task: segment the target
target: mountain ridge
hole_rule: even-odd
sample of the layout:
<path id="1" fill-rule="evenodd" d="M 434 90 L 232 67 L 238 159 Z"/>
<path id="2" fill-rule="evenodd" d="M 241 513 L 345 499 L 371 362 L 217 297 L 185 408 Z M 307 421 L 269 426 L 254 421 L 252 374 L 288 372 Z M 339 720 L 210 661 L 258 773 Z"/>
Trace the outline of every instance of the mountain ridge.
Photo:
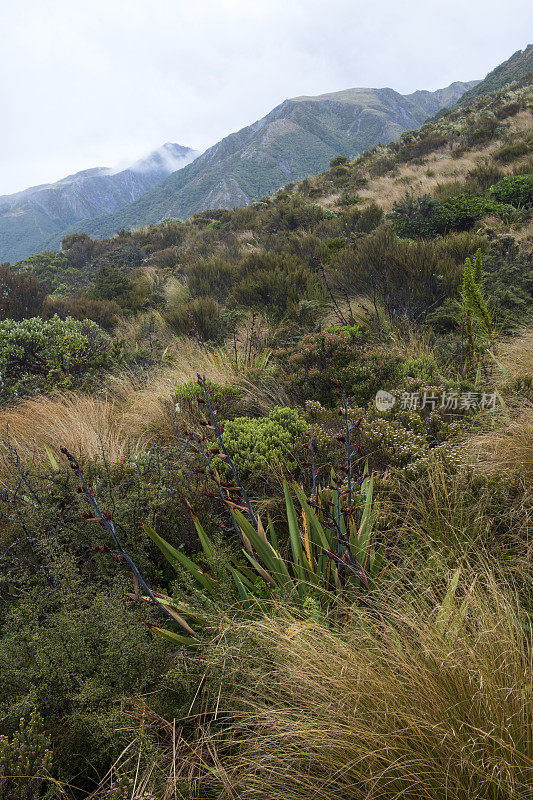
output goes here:
<path id="1" fill-rule="evenodd" d="M 173 172 L 179 165 L 183 166 L 198 154 L 193 149 L 173 143 L 168 143 L 123 169 L 113 169 L 106 167 L 94 167 L 71 174 L 55 182 L 36 185 L 12 194 L 0 196 L 0 261 L 17 260 L 44 246 L 51 236 L 61 232 L 64 228 L 80 220 L 115 211 L 121 206 L 136 199 Z"/>
<path id="2" fill-rule="evenodd" d="M 76 230 L 98 237 L 111 235 L 119 229 L 158 222 L 167 217 L 188 217 L 193 213 L 211 208 L 228 208 L 245 205 L 275 191 L 285 184 L 313 175 L 325 168 L 331 159 L 338 155 L 353 157 L 379 143 L 386 144 L 407 130 L 420 127 L 427 118 L 442 108 L 442 102 L 452 106 L 476 81 L 454 83 L 435 92 L 419 91 L 405 96 L 389 88 L 353 88 L 317 96 L 303 96 L 286 99 L 262 118 L 236 132 L 230 134 L 207 150 L 193 162 L 114 214 L 106 215 L 78 223 Z M 48 246 L 57 247 L 59 243 L 57 236 Z"/>

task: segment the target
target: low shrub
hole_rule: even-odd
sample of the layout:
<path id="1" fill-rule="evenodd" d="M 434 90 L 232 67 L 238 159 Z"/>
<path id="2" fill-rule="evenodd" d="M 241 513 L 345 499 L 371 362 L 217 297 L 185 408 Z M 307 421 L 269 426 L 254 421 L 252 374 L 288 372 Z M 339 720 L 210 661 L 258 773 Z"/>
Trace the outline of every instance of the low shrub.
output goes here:
<path id="1" fill-rule="evenodd" d="M 353 334 L 345 330 L 333 330 L 325 333 L 305 335 L 298 343 L 278 349 L 274 354 L 278 364 L 279 373 L 284 386 L 291 396 L 300 401 L 311 398 L 327 405 L 335 404 L 337 395 L 336 382 L 340 382 L 349 396 L 359 405 L 366 405 L 379 388 L 393 383 L 398 373 L 400 359 L 384 348 L 367 348 L 361 333 Z"/>
<path id="2" fill-rule="evenodd" d="M 495 160 L 503 164 L 509 163 L 529 153 L 531 148 L 523 141 L 516 141 L 504 145 L 494 152 L 493 156 Z"/>
<path id="3" fill-rule="evenodd" d="M 264 418 L 238 417 L 224 423 L 223 439 L 224 445 L 234 464 L 240 477 L 244 480 L 255 481 L 269 472 L 284 467 L 292 473 L 297 467 L 297 462 L 294 458 L 294 448 L 298 438 L 307 432 L 309 426 L 296 409 L 285 407 L 276 407 Z M 229 472 L 223 461 L 214 458 L 213 465 L 224 473 Z"/>
<path id="4" fill-rule="evenodd" d="M 200 261 L 192 265 L 186 269 L 187 280 L 191 296 L 196 297 L 204 296 L 202 297 L 212 296 L 221 301 L 225 299 L 231 290 L 236 277 L 237 272 L 236 267 L 220 258 L 215 258 L 209 261 Z"/>
<path id="5" fill-rule="evenodd" d="M 446 233 L 452 231 L 460 231 L 469 230 L 480 217 L 492 214 L 506 218 L 513 214 L 513 208 L 506 204 L 494 202 L 493 200 L 461 194 L 443 201 L 435 208 L 434 221 L 435 233 Z"/>
<path id="6" fill-rule="evenodd" d="M 21 274 L 16 272 L 6 265 L 0 265 L 0 320 L 10 319 L 19 321 L 27 317 L 32 317 L 40 314 L 47 291 L 35 276 Z"/>
<path id="7" fill-rule="evenodd" d="M 530 174 L 506 177 L 499 181 L 490 188 L 490 193 L 498 202 L 509 204 L 516 207 L 525 206 L 530 206 L 533 202 L 533 173 Z"/>
<path id="8" fill-rule="evenodd" d="M 204 341 L 221 342 L 228 329 L 228 321 L 223 315 L 222 309 L 218 302 L 212 297 L 198 297 L 165 312 L 164 317 L 168 324 L 174 332 L 180 335 L 187 335 Z"/>
<path id="9" fill-rule="evenodd" d="M 381 228 L 359 242 L 356 247 L 343 250 L 337 254 L 331 268 L 339 283 L 355 296 L 370 298 L 377 317 L 383 309 L 391 322 L 410 320 L 419 321 L 449 295 L 456 292 L 459 281 L 459 267 L 446 252 L 440 242 L 424 241 L 414 242 L 398 239 L 390 229 Z"/>
<path id="10" fill-rule="evenodd" d="M 111 354 L 111 340 L 95 322 L 74 320 L 70 317 L 64 320 L 55 315 L 51 320 L 44 321 L 40 318 L 25 319 L 19 322 L 8 320 L 0 323 L 0 392 L 6 396 L 19 396 L 40 386 L 69 388 L 89 376 L 92 371 L 109 365 Z"/>
<path id="11" fill-rule="evenodd" d="M 410 193 L 403 200 L 394 203 L 390 216 L 394 228 L 399 236 L 412 237 L 430 237 L 455 231 L 465 231 L 470 229 L 476 221 L 487 215 L 491 214 L 507 218 L 513 214 L 515 210 L 512 205 L 479 196 L 472 196 L 465 194 L 459 194 L 437 201 L 426 195 L 422 197 L 414 198 Z"/>
<path id="12" fill-rule="evenodd" d="M 48 783 L 47 779 L 50 775 L 52 764 L 52 753 L 50 739 L 43 729 L 43 720 L 38 713 L 32 711 L 27 721 L 24 717 L 20 719 L 18 728 L 12 736 L 0 735 L 0 796 L 10 800 L 32 800 L 43 796 L 43 791 Z"/>
<path id="13" fill-rule="evenodd" d="M 108 332 L 112 331 L 118 323 L 121 310 L 116 302 L 103 300 L 95 300 L 88 298 L 75 298 L 69 299 L 50 296 L 45 300 L 42 312 L 43 319 L 50 319 L 56 315 L 64 320 L 68 317 L 78 320 L 91 320 Z"/>

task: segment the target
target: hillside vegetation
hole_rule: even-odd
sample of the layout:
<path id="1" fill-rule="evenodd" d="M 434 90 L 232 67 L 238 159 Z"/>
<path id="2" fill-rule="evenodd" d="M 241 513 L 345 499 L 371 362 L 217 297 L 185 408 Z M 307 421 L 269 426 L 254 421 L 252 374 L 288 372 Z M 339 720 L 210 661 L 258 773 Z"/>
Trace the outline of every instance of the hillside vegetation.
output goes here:
<path id="1" fill-rule="evenodd" d="M 167 217 L 189 217 L 192 213 L 211 208 L 230 208 L 247 204 L 277 190 L 287 183 L 315 174 L 326 167 L 332 158 L 340 154 L 352 157 L 377 144 L 390 142 L 406 130 L 419 127 L 429 116 L 455 103 L 475 82 L 457 82 L 444 89 L 433 92 L 420 91 L 406 97 L 391 89 L 351 89 L 315 97 L 300 97 L 286 100 L 263 118 L 227 137 L 207 150 L 191 165 L 175 173 L 162 183 L 116 213 L 85 221 L 70 230 L 83 231 L 98 237 L 111 235 L 118 229 L 158 222 Z M 60 238 L 50 240 L 50 246 L 59 245 Z"/>
<path id="2" fill-rule="evenodd" d="M 381 798 L 385 800 L 530 800 L 533 772 L 532 483 L 533 85 L 521 80 L 477 98 L 354 158 L 337 152 L 326 169 L 241 208 L 202 210 L 186 221 L 172 218 L 99 240 L 79 231 L 65 236 L 59 252 L 44 252 L 0 270 L 0 416 L 0 795 L 18 800 L 38 797 L 99 800 L 289 800 Z"/>

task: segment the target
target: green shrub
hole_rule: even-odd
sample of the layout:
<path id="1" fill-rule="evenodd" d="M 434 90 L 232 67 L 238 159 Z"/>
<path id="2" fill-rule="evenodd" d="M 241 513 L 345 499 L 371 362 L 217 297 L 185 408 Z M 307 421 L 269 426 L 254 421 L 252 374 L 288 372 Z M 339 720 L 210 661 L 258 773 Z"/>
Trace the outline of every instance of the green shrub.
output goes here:
<path id="1" fill-rule="evenodd" d="M 294 458 L 293 451 L 297 438 L 308 431 L 308 425 L 296 409 L 277 406 L 264 418 L 239 417 L 224 423 L 223 442 L 241 478 L 252 480 L 256 479 L 281 465 L 285 465 L 290 472 L 296 469 L 297 464 Z M 215 459 L 213 464 L 226 473 L 227 469 L 222 461 Z"/>
<path id="2" fill-rule="evenodd" d="M 384 214 L 383 209 L 373 201 L 361 209 L 357 209 L 343 210 L 340 217 L 344 228 L 347 233 L 368 233 L 374 230 L 381 224 Z"/>
<path id="3" fill-rule="evenodd" d="M 394 203 L 390 218 L 398 235 L 412 238 L 421 237 L 430 237 L 455 231 L 465 231 L 470 229 L 478 219 L 486 215 L 493 214 L 506 218 L 513 214 L 514 210 L 512 206 L 479 196 L 472 196 L 465 194 L 459 194 L 437 201 L 426 195 L 416 198 L 408 193 L 403 200 Z"/>
<path id="4" fill-rule="evenodd" d="M 162 618 L 128 600 L 126 593 L 134 591 L 131 575 L 105 529 L 82 517 L 86 510 L 71 480 L 71 470 L 64 467 L 58 472 L 23 471 L 32 491 L 15 504 L 6 501 L 4 491 L 0 499 L 2 568 L 0 572 L 0 706 L 0 723 L 6 732 L 35 708 L 40 714 L 52 742 L 58 778 L 90 791 L 129 742 L 129 732 L 120 729 L 131 724 L 124 712 L 125 697 L 150 692 L 160 711 L 168 711 L 167 700 L 174 704 L 180 696 L 179 667 L 174 675 L 179 683 L 160 692 L 160 680 L 171 664 L 168 648 L 153 647 L 152 636 L 143 622 Z M 186 505 L 175 500 L 180 480 L 175 463 L 164 459 L 161 453 L 142 453 L 131 464 L 112 467 L 86 464 L 86 475 L 98 492 L 103 508 L 112 508 L 119 538 L 145 578 L 155 585 L 164 582 L 165 564 L 142 531 L 142 520 L 154 524 L 178 546 L 194 540 Z M 22 477 L 16 472 L 8 484 L 15 487 Z M 197 502 L 188 477 L 188 498 Z"/>
<path id="5" fill-rule="evenodd" d="M 0 323 L 0 391 L 6 396 L 18 396 L 39 386 L 53 386 L 70 387 L 83 378 L 92 370 L 106 366 L 110 363 L 111 340 L 94 322 L 74 320 L 70 317 L 64 320 L 56 316 L 45 322 L 40 318 L 25 319 L 19 322 L 8 320 Z"/>
<path id="6" fill-rule="evenodd" d="M 349 332 L 341 329 L 319 334 L 310 334 L 303 337 L 298 342 L 279 349 L 274 354 L 279 366 L 280 377 L 286 390 L 297 400 L 313 399 L 328 405 L 335 404 L 337 393 L 335 382 L 340 381 L 346 393 L 359 405 L 366 405 L 379 389 L 394 382 L 400 362 L 399 358 L 383 348 L 371 348 L 366 347 L 360 333 L 354 336 Z"/>
<path id="7" fill-rule="evenodd" d="M 494 113 L 488 110 L 483 110 L 472 120 L 463 135 L 463 139 L 468 146 L 472 146 L 484 144 L 491 141 L 498 133 L 500 129 L 499 122 Z"/>
<path id="8" fill-rule="evenodd" d="M 222 385 L 206 380 L 206 385 L 209 390 L 212 401 L 218 408 L 218 415 L 227 418 L 228 413 L 232 412 L 242 395 L 242 390 L 230 385 Z M 189 403 L 192 410 L 199 400 L 201 405 L 205 395 L 203 388 L 199 386 L 197 381 L 189 381 L 178 386 L 175 392 L 175 397 L 180 407 L 185 403 Z"/>
<path id="9" fill-rule="evenodd" d="M 205 296 L 212 296 L 222 301 L 224 300 L 230 291 L 236 276 L 236 267 L 220 258 L 215 258 L 208 261 L 200 261 L 192 265 L 186 269 L 186 273 L 190 292 L 192 297 Z"/>
<path id="10" fill-rule="evenodd" d="M 330 168 L 334 168 L 340 166 L 345 166 L 349 164 L 349 160 L 346 156 L 340 155 L 333 158 L 330 162 Z"/>
<path id="11" fill-rule="evenodd" d="M 525 206 L 530 206 L 533 202 L 533 173 L 523 175 L 506 177 L 499 181 L 490 188 L 490 192 L 495 199 L 499 202 L 509 204 L 516 207 Z"/>
<path id="12" fill-rule="evenodd" d="M 50 739 L 43 730 L 43 720 L 37 712 L 32 711 L 28 720 L 24 718 L 20 719 L 18 728 L 11 738 L 5 735 L 0 735 L 0 797 L 11 800 L 34 800 L 43 796 L 42 792 L 46 785 L 52 765 L 52 753 Z"/>
<path id="13" fill-rule="evenodd" d="M 473 197 L 463 194 L 442 201 L 436 208 L 434 218 L 434 225 L 436 233 L 446 233 L 450 231 L 462 231 L 470 229 L 477 220 L 486 215 L 492 214 L 506 218 L 514 212 L 510 206 L 480 197 Z"/>
<path id="14" fill-rule="evenodd" d="M 483 194 L 495 183 L 505 176 L 503 172 L 495 166 L 493 162 L 487 160 L 479 164 L 467 173 L 464 190 L 466 194 L 471 194 L 476 195 Z"/>
<path id="15" fill-rule="evenodd" d="M 495 151 L 493 156 L 495 160 L 501 163 L 506 164 L 530 152 L 530 147 L 523 141 L 517 141 L 502 146 L 502 147 Z"/>
<path id="16" fill-rule="evenodd" d="M 318 275 L 294 256 L 267 254 L 252 256 L 245 260 L 241 267 L 242 278 L 233 290 L 232 299 L 237 303 L 266 313 L 274 319 L 279 319 L 286 314 L 298 315 L 298 304 L 302 299 L 313 300 L 322 298 L 323 290 Z"/>
<path id="17" fill-rule="evenodd" d="M 427 194 L 416 198 L 411 192 L 407 192 L 403 199 L 394 203 L 390 216 L 395 230 L 399 236 L 411 238 L 420 237 L 430 237 L 435 234 L 434 218 L 437 202 Z"/>
<path id="18" fill-rule="evenodd" d="M 440 242 L 426 241 L 410 241 L 397 238 L 390 229 L 379 229 L 372 234 L 364 238 L 352 249 L 345 249 L 337 254 L 332 268 L 338 281 L 350 294 L 370 298 L 376 315 L 385 312 L 390 321 L 421 320 L 429 310 L 433 309 L 449 295 L 456 291 L 459 281 L 459 266 L 447 255 Z"/>
<path id="19" fill-rule="evenodd" d="M 131 302 L 131 298 L 132 284 L 130 280 L 121 268 L 106 263 L 100 267 L 96 275 L 94 290 L 95 299 L 101 299 L 116 302 L 119 306 L 124 307 L 129 306 Z"/>

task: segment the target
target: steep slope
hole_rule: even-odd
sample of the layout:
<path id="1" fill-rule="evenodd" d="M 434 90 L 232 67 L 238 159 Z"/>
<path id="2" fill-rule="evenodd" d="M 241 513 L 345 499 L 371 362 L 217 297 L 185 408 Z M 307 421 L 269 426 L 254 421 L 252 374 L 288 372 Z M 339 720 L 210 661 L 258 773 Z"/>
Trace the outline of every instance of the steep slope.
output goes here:
<path id="1" fill-rule="evenodd" d="M 496 91 L 515 81 L 521 80 L 529 76 L 533 75 L 533 45 L 529 44 L 523 51 L 519 50 L 508 59 L 493 70 L 481 81 L 463 95 L 460 100 L 460 104 L 467 103 L 471 100 L 482 95 Z"/>
<path id="2" fill-rule="evenodd" d="M 78 220 L 90 218 L 115 211 L 125 204 L 135 200 L 173 172 L 189 163 L 197 155 L 192 149 L 176 144 L 168 143 L 127 168 L 117 172 L 106 168 L 96 168 L 85 170 L 69 176 L 55 183 L 36 186 L 11 195 L 0 196 L 0 262 L 18 260 L 44 247 L 50 236 L 61 231 Z"/>
<path id="3" fill-rule="evenodd" d="M 420 91 L 405 97 L 391 89 L 353 89 L 312 97 L 298 97 L 285 101 L 262 119 L 222 140 L 185 168 L 167 178 L 164 182 L 116 213 L 77 224 L 76 229 L 99 237 L 111 235 L 119 229 L 157 222 L 168 217 L 186 218 L 194 212 L 212 208 L 227 208 L 242 206 L 271 192 L 288 183 L 316 173 L 325 168 L 331 159 L 339 154 L 352 157 L 377 144 L 393 141 L 404 131 L 420 127 L 427 117 L 446 106 L 452 105 L 475 83 L 457 83 L 436 92 Z M 49 244 L 57 247 L 57 239 Z"/>

